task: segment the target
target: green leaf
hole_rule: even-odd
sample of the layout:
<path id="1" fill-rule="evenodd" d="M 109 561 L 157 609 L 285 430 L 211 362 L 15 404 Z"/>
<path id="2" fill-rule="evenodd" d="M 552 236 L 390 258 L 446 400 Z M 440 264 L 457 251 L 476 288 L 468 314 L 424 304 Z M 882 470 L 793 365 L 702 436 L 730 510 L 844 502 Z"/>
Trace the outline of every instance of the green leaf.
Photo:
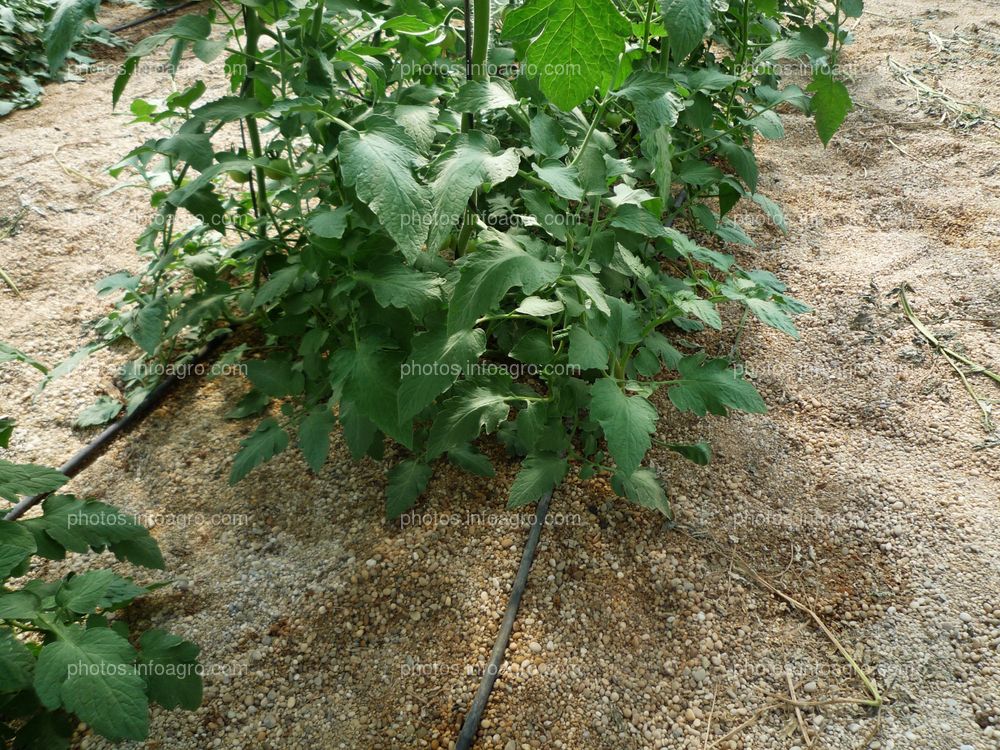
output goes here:
<path id="1" fill-rule="evenodd" d="M 402 355 L 398 352 L 385 349 L 386 343 L 369 336 L 360 341 L 357 349 L 344 351 L 338 357 L 348 371 L 344 389 L 344 397 L 355 404 L 360 414 L 376 425 L 379 429 L 407 447 L 412 447 L 413 429 L 411 419 L 400 416 L 397 398 L 400 383 Z"/>
<path id="2" fill-rule="evenodd" d="M 499 391 L 493 388 L 484 386 L 475 386 L 445 401 L 432 424 L 428 444 L 428 457 L 433 458 L 445 452 L 466 444 L 478 437 L 484 428 L 489 434 L 508 416 L 513 395 L 508 391 Z"/>
<path id="3" fill-rule="evenodd" d="M 462 258 L 460 262 L 460 275 L 451 299 L 448 315 L 448 328 L 452 332 L 471 327 L 480 316 L 492 310 L 512 287 L 520 287 L 526 295 L 534 293 L 543 286 L 556 282 L 562 267 L 557 263 L 540 260 L 511 242 L 506 242 L 497 246 L 481 246 L 477 251 Z"/>
<path id="4" fill-rule="evenodd" d="M 12 419 L 5 417 L 0 417 L 0 447 L 5 449 L 9 447 L 9 442 L 12 435 L 15 423 Z"/>
<path id="5" fill-rule="evenodd" d="M 252 305 L 254 309 L 268 304 L 281 297 L 287 292 L 302 273 L 302 265 L 289 265 L 272 273 L 265 283 L 261 285 L 254 297 Z"/>
<path id="6" fill-rule="evenodd" d="M 677 368 L 681 376 L 668 390 L 668 397 L 680 412 L 691 412 L 702 417 L 708 413 L 725 416 L 731 408 L 752 413 L 764 413 L 767 407 L 753 385 L 741 378 L 724 358 L 706 360 L 704 353 L 682 358 Z"/>
<path id="7" fill-rule="evenodd" d="M 518 473 L 511 487 L 507 507 L 512 509 L 526 505 L 540 500 L 544 494 L 554 489 L 564 478 L 568 471 L 568 464 L 567 459 L 552 455 L 541 454 L 527 457 L 522 463 Z"/>
<path id="8" fill-rule="evenodd" d="M 201 676 L 198 672 L 198 655 L 200 650 L 198 646 L 177 636 L 158 629 L 151 629 L 143 634 L 139 642 L 141 663 L 149 666 L 145 671 L 150 699 L 169 710 L 179 707 L 194 711 L 201 703 L 203 688 Z"/>
<path id="9" fill-rule="evenodd" d="M 299 427 L 298 440 L 299 447 L 308 465 L 314 472 L 319 473 L 327 459 L 330 445 L 330 434 L 337 422 L 332 411 L 325 403 L 313 408 L 310 412 L 302 421 Z"/>
<path id="10" fill-rule="evenodd" d="M 33 535 L 19 523 L 12 521 L 0 520 L 0 580 L 6 578 L 36 551 L 36 544 Z"/>
<path id="11" fill-rule="evenodd" d="M 10 630 L 5 627 L 0 630 L 0 678 L 0 695 L 8 693 L 15 693 L 31 686 L 35 663 L 35 657 L 25 644 L 15 637 Z"/>
<path id="12" fill-rule="evenodd" d="M 315 210 L 306 218 L 305 225 L 308 230 L 319 237 L 331 239 L 341 239 L 347 226 L 347 218 L 350 213 L 350 207 L 345 205 L 332 210 L 327 207 L 322 207 Z"/>
<path id="13" fill-rule="evenodd" d="M 371 267 L 371 273 L 360 271 L 355 274 L 356 278 L 370 287 L 379 305 L 383 307 L 394 307 L 402 309 L 408 309 L 415 314 L 426 309 L 429 304 L 442 299 L 444 279 L 433 274 L 422 272 L 403 264 L 397 257 L 384 259 Z"/>
<path id="14" fill-rule="evenodd" d="M 15 348 L 0 341 L 0 364 L 8 362 L 15 361 L 27 364 L 44 374 L 49 372 L 48 368 L 43 364 L 37 360 Z"/>
<path id="15" fill-rule="evenodd" d="M 270 396 L 278 398 L 301 393 L 303 388 L 303 374 L 294 370 L 290 360 L 277 359 L 249 360 L 244 363 L 246 375 L 256 389 Z"/>
<path id="16" fill-rule="evenodd" d="M 117 575 L 107 568 L 71 576 L 65 580 L 56 594 L 56 603 L 70 611 L 79 614 L 93 613 L 98 608 L 106 610 L 119 608 L 148 592 L 146 588 L 138 586 L 131 580 Z"/>
<path id="17" fill-rule="evenodd" d="M 666 128 L 669 137 L 669 129 L 676 124 L 684 103 L 675 92 L 673 81 L 664 74 L 646 70 L 639 70 L 632 74 L 615 94 L 632 102 L 635 112 L 635 120 L 644 138 L 651 136 L 657 129 Z"/>
<path id="18" fill-rule="evenodd" d="M 81 35 L 85 21 L 95 19 L 100 0 L 59 0 L 54 11 L 45 33 L 45 50 L 50 74 L 55 74 L 62 66 L 73 45 Z"/>
<path id="19" fill-rule="evenodd" d="M 782 210 L 778 204 L 765 196 L 758 193 L 753 193 L 752 200 L 760 206 L 771 221 L 784 233 L 788 234 L 788 226 Z"/>
<path id="20" fill-rule="evenodd" d="M 568 363 L 578 367 L 582 370 L 596 369 L 605 371 L 609 362 L 609 352 L 605 344 L 595 338 L 584 328 L 580 325 L 576 325 L 570 331 L 569 340 Z"/>
<path id="21" fill-rule="evenodd" d="M 781 309 L 774 301 L 755 298 L 746 298 L 744 303 L 757 318 L 767 325 L 787 334 L 795 339 L 799 339 L 800 335 L 795 326 L 790 316 Z"/>
<path id="22" fill-rule="evenodd" d="M 516 175 L 520 162 L 519 154 L 512 147 L 501 151 L 499 142 L 494 136 L 474 131 L 457 134 L 451 139 L 431 166 L 432 177 L 430 187 L 432 197 L 433 213 L 427 246 L 433 252 L 440 248 L 459 221 L 469 200 L 478 187 L 484 183 L 496 185 Z"/>
<path id="23" fill-rule="evenodd" d="M 114 420 L 121 412 L 124 407 L 122 403 L 114 398 L 105 395 L 99 397 L 96 402 L 87 407 L 74 421 L 74 425 L 80 427 L 88 427 L 102 425 Z"/>
<path id="24" fill-rule="evenodd" d="M 684 444 L 666 443 L 665 447 L 683 456 L 694 463 L 700 465 L 707 465 L 711 462 L 712 456 L 711 446 L 706 442 L 701 442 L 692 444 Z"/>
<path id="25" fill-rule="evenodd" d="M 518 101 L 510 84 L 504 79 L 494 78 L 488 81 L 470 80 L 463 84 L 449 102 L 451 109 L 458 112 L 478 114 L 485 112 L 502 109 L 510 106 L 517 105 Z"/>
<path id="26" fill-rule="evenodd" d="M 489 459 L 484 455 L 475 450 L 470 446 L 466 445 L 454 448 L 448 451 L 448 458 L 451 462 L 465 471 L 483 477 L 495 477 L 495 470 Z"/>
<path id="27" fill-rule="evenodd" d="M 515 8 L 507 14 L 502 33 L 505 38 L 527 42 L 524 63 L 538 72 L 540 88 L 553 104 L 567 112 L 594 94 L 594 89 L 606 87 L 624 49 L 625 42 L 630 32 L 630 25 L 611 0 L 529 0 L 523 5 Z"/>
<path id="28" fill-rule="evenodd" d="M 584 190 L 580 184 L 577 169 L 557 161 L 547 161 L 541 165 L 533 164 L 533 169 L 540 179 L 550 186 L 556 194 L 569 200 L 578 201 L 584 199 Z"/>
<path id="29" fill-rule="evenodd" d="M 19 730 L 14 740 L 13 750 L 68 750 L 75 726 L 65 714 L 45 712 L 37 714 Z"/>
<path id="30" fill-rule="evenodd" d="M 368 454 L 379 431 L 377 426 L 359 412 L 356 405 L 348 401 L 342 401 L 340 405 L 340 419 L 343 429 L 343 433 L 353 460 L 359 460 Z"/>
<path id="31" fill-rule="evenodd" d="M 269 396 L 257 390 L 252 390 L 243 396 L 234 408 L 225 413 L 225 419 L 241 419 L 259 414 L 267 407 L 271 400 Z"/>
<path id="32" fill-rule="evenodd" d="M 531 147 L 538 153 L 545 157 L 558 159 L 568 154 L 569 148 L 565 143 L 565 133 L 557 121 L 540 111 L 530 122 L 530 137 Z"/>
<path id="33" fill-rule="evenodd" d="M 640 468 L 628 476 L 617 475 L 612 478 L 612 483 L 616 490 L 630 501 L 644 507 L 656 510 L 671 519 L 672 515 L 668 499 L 660 482 L 652 470 L 645 468 Z"/>
<path id="34" fill-rule="evenodd" d="M 756 191 L 758 176 L 758 167 L 756 159 L 751 149 L 746 147 L 740 146 L 730 141 L 722 141 L 719 145 L 719 149 L 736 172 L 752 193 Z"/>
<path id="35" fill-rule="evenodd" d="M 267 418 L 262 421 L 253 434 L 240 442 L 241 449 L 235 457 L 229 479 L 230 484 L 234 484 L 242 479 L 254 469 L 282 452 L 288 447 L 289 437 L 286 431 L 280 427 L 275 419 Z"/>
<path id="36" fill-rule="evenodd" d="M 19 521 L 34 534 L 40 555 L 61 560 L 65 550 L 81 553 L 109 549 L 121 560 L 127 560 L 137 565 L 158 569 L 164 569 L 164 562 L 158 547 L 146 528 L 114 507 L 95 500 L 83 500 L 67 495 L 56 495 L 46 499 L 43 505 L 43 515 Z"/>
<path id="37" fill-rule="evenodd" d="M 41 602 L 39 597 L 29 591 L 19 590 L 0 594 L 0 620 L 9 619 L 34 619 L 39 613 Z"/>
<path id="38" fill-rule="evenodd" d="M 712 0 L 661 0 L 662 22 L 667 30 L 671 56 L 676 60 L 683 60 L 699 45 L 712 26 Z"/>
<path id="39" fill-rule="evenodd" d="M 148 702 L 145 683 L 133 664 L 137 654 L 127 640 L 108 628 L 92 628 L 86 631 L 76 625 L 60 626 L 58 640 L 45 644 L 39 655 L 34 678 L 35 691 L 45 707 L 51 710 L 61 707 L 75 714 L 95 731 L 111 740 L 142 740 L 148 735 Z"/>
<path id="40" fill-rule="evenodd" d="M 366 119 L 366 131 L 346 131 L 340 135 L 339 144 L 341 172 L 346 185 L 354 186 L 358 195 L 378 217 L 383 226 L 395 241 L 406 258 L 411 262 L 421 253 L 427 233 L 430 205 L 425 195 L 425 190 L 414 177 L 413 169 L 425 163 L 412 139 L 403 128 L 384 116 L 373 116 Z"/>
<path id="41" fill-rule="evenodd" d="M 68 477 L 53 469 L 35 464 L 16 464 L 0 459 L 0 497 L 11 502 L 16 502 L 19 496 L 40 494 L 56 490 L 68 481 Z"/>
<path id="42" fill-rule="evenodd" d="M 840 10 L 848 17 L 859 17 L 863 14 L 864 6 L 863 0 L 841 0 L 840 5 Z"/>
<path id="43" fill-rule="evenodd" d="M 608 316 L 612 313 L 600 282 L 595 277 L 584 274 L 574 274 L 571 278 L 590 300 L 598 311 Z"/>
<path id="44" fill-rule="evenodd" d="M 433 472 L 430 466 L 411 459 L 396 464 L 388 473 L 388 484 L 386 494 L 386 512 L 389 519 L 393 521 L 413 506 L 426 487 Z"/>
<path id="45" fill-rule="evenodd" d="M 814 116 L 816 129 L 822 142 L 827 145 L 846 118 L 847 114 L 853 107 L 849 92 L 844 84 L 834 79 L 832 75 L 817 70 L 807 90 L 815 93 L 810 102 Z"/>
<path id="46" fill-rule="evenodd" d="M 402 376 L 398 393 L 399 415 L 405 419 L 412 418 L 429 405 L 463 375 L 471 365 L 479 359 L 486 347 L 486 336 L 482 329 L 477 328 L 458 331 L 449 336 L 445 330 L 439 329 L 418 334 L 413 340 L 413 349 L 409 359 L 402 363 Z"/>
<path id="47" fill-rule="evenodd" d="M 608 448 L 615 460 L 621 474 L 631 475 L 638 467 L 651 445 L 650 435 L 654 432 L 658 416 L 654 407 L 642 396 L 626 396 L 613 378 L 605 378 L 595 382 L 591 388 L 590 414 L 600 423 L 608 444 Z"/>
<path id="48" fill-rule="evenodd" d="M 197 171 L 202 172 L 209 168 L 214 162 L 214 153 L 210 137 L 207 133 L 189 133 L 179 132 L 168 138 L 159 140 L 156 144 L 156 150 L 160 153 L 172 156 L 190 164 Z"/>

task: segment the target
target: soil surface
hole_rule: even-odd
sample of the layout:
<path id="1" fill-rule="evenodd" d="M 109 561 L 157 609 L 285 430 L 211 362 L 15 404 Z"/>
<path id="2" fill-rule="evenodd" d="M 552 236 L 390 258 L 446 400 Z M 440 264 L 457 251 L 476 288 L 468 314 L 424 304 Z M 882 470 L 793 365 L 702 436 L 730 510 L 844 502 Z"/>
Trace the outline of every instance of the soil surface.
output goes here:
<path id="1" fill-rule="evenodd" d="M 741 218 L 760 246 L 740 253 L 742 264 L 772 270 L 815 311 L 799 320 L 800 341 L 753 325 L 739 343 L 749 371 L 771 408 L 768 414 L 696 421 L 669 415 L 660 422 L 662 440 L 711 440 L 716 460 L 703 469 L 662 451 L 651 459 L 671 490 L 677 525 L 618 501 L 605 482 L 570 483 L 557 491 L 507 657 L 476 747 L 596 749 L 804 748 L 930 750 L 997 750 L 1000 742 L 1000 444 L 955 373 L 902 314 L 896 290 L 908 284 L 914 312 L 948 345 L 994 370 L 1000 360 L 1000 5 L 994 1 L 871 0 L 843 59 L 857 106 L 827 150 L 804 117 L 787 115 L 785 141 L 760 144 L 761 190 L 784 207 L 791 231 L 783 236 L 751 207 Z M 352 463 L 340 442 L 319 477 L 290 452 L 231 489 L 225 479 L 238 442 L 253 426 L 222 419 L 246 386 L 237 378 L 191 379 L 145 422 L 69 485 L 73 492 L 100 498 L 144 519 L 163 547 L 173 585 L 147 598 L 128 615 L 137 626 L 163 626 L 201 644 L 207 690 L 202 709 L 189 713 L 154 710 L 148 749 L 449 748 L 489 656 L 531 518 L 506 513 L 503 499 L 516 468 L 497 454 L 498 476 L 488 482 L 443 468 L 406 524 L 383 521 L 384 463 Z M 141 268 L 133 243 L 151 214 L 146 192 L 116 185 L 103 170 L 156 131 L 131 125 L 127 109 L 111 113 L 110 90 L 119 58 L 110 58 L 80 82 L 49 86 L 41 106 L 0 120 L 0 218 L 23 213 L 17 234 L 0 241 L 0 264 L 21 288 L 21 298 L 0 284 L 0 338 L 51 364 L 93 339 L 93 324 L 111 308 L 93 283 L 119 270 Z M 38 372 L 11 364 L 0 366 L 0 412 L 18 417 L 11 457 L 57 465 L 94 435 L 71 427 L 75 416 L 110 385 L 124 352 L 104 351 L 37 395 Z M 162 97 L 172 83 L 152 64 L 138 72 L 129 96 Z M 874 681 L 884 701 L 880 712 L 849 702 L 867 695 L 845 652 Z M 184 63 L 175 87 L 205 75 L 200 63 Z M 984 398 L 1000 398 L 984 378 L 969 379 Z M 840 653 L 805 608 L 817 616 L 843 646 Z M 107 746 L 82 729 L 78 747 Z M 731 338 L 710 345 L 728 353 Z"/>

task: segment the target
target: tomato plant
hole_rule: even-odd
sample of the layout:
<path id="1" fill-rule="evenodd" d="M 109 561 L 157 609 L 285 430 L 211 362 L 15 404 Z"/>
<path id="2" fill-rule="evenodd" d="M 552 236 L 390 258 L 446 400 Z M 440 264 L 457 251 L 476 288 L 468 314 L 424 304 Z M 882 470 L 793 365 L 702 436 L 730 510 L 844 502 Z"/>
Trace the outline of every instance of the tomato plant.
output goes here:
<path id="1" fill-rule="evenodd" d="M 294 443 L 317 472 L 328 455 L 331 432 L 338 424 L 354 457 L 382 456 L 387 436 L 406 453 L 389 472 L 387 513 L 396 517 L 416 502 L 439 459 L 488 477 L 494 468 L 474 443 L 490 433 L 523 462 L 509 494 L 512 507 L 535 501 L 573 470 L 585 477 L 606 472 L 616 490 L 631 501 L 669 513 L 665 491 L 643 460 L 653 442 L 659 412 L 649 397 L 661 388 L 674 409 L 698 415 L 764 411 L 763 400 L 727 359 L 707 357 L 690 334 L 722 327 L 721 307 L 730 306 L 794 337 L 793 316 L 806 310 L 771 273 L 744 267 L 726 247 L 755 244 L 730 214 L 739 201 L 751 201 L 783 228 L 781 209 L 759 191 L 754 138 L 782 138 L 781 111 L 795 109 L 814 115 L 821 140 L 828 141 L 850 108 L 850 98 L 835 74 L 845 18 L 862 12 L 859 0 L 803 4 L 761 0 L 651 0 L 641 5 L 604 0 L 527 0 L 492 17 L 489 0 L 462 7 L 449 2 L 333 3 L 243 0 L 233 7 L 220 3 L 206 16 L 187 16 L 133 48 L 113 91 L 116 103 L 141 57 L 167 44 L 175 61 L 188 51 L 226 67 L 230 94 L 207 102 L 202 81 L 158 101 L 133 101 L 135 120 L 163 126 L 164 135 L 141 144 L 115 170 L 133 169 L 149 183 L 156 217 L 138 243 L 151 262 L 142 275 L 119 274 L 102 283 L 101 291 L 121 293 L 121 303 L 100 325 L 105 342 L 128 335 L 143 351 L 124 376 L 136 395 L 149 390 L 148 365 L 184 360 L 198 345 L 243 323 L 257 332 L 228 356 L 242 361 L 251 387 L 230 416 L 260 419 L 233 462 L 233 482 Z M 779 60 L 804 59 L 813 73 L 807 89 L 782 84 Z M 708 445 L 665 445 L 699 463 L 710 459 Z"/>
<path id="2" fill-rule="evenodd" d="M 126 621 L 108 617 L 151 590 L 107 569 L 95 569 L 48 582 L 32 570 L 32 557 L 63 560 L 68 552 L 111 552 L 120 560 L 153 569 L 163 569 L 164 562 L 158 546 L 143 526 L 109 505 L 64 494 L 50 496 L 43 502 L 43 513 L 28 519 L 0 520 L 0 737 L 6 747 L 58 750 L 69 747 L 71 735 L 81 720 L 106 738 L 140 740 L 147 736 L 149 707 L 151 700 L 166 708 L 196 708 L 201 702 L 202 684 L 197 662 L 198 646 L 157 628 L 143 633 L 134 647 Z M 68 480 L 58 471 L 32 464 L 16 464 L 0 459 L 0 500 L 15 502 L 19 496 L 56 491 Z M 0 448 L 7 448 L 14 423 L 0 418 Z"/>

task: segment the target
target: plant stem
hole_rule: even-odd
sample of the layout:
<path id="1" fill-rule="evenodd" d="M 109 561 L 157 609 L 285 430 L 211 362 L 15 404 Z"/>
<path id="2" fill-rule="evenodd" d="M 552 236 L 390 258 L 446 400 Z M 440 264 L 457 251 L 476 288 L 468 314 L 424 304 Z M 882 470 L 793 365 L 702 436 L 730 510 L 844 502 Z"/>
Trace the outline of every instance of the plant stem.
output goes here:
<path id="1" fill-rule="evenodd" d="M 467 47 L 467 59 L 466 72 L 468 80 L 487 81 L 486 64 L 490 34 L 490 0 L 474 0 L 472 8 L 473 20 L 471 47 L 471 58 L 469 54 L 469 20 L 468 15 L 469 1 L 466 2 L 465 34 Z M 465 253 L 475 227 L 478 204 L 478 189 L 471 196 L 465 210 L 462 225 L 455 248 L 455 255 L 458 259 Z M 465 133 L 474 126 L 474 117 L 470 114 L 463 118 L 462 128 Z"/>

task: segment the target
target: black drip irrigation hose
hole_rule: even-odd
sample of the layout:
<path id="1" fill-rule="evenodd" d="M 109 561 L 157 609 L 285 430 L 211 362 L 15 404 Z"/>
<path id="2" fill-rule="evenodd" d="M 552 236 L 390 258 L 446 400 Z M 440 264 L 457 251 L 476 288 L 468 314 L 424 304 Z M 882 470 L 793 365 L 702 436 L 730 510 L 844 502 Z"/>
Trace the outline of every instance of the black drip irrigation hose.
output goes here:
<path id="1" fill-rule="evenodd" d="M 544 524 L 552 494 L 551 490 L 541 498 L 536 507 L 535 518 L 522 554 L 520 565 L 512 587 L 505 615 L 492 651 L 491 658 L 459 734 L 456 744 L 456 750 L 467 750 L 471 748 L 477 734 L 482 716 L 500 669 L 511 635 L 514 623 L 532 564 L 542 528 Z"/>
<path id="2" fill-rule="evenodd" d="M 156 408 L 163 399 L 183 378 L 175 372 L 170 375 L 150 392 L 142 402 L 130 413 L 107 427 L 59 468 L 60 473 L 71 478 L 87 467 L 98 458 L 116 437 L 138 423 Z M 44 500 L 51 492 L 21 499 L 4 517 L 5 521 L 14 521 Z M 229 336 L 223 335 L 209 342 L 198 354 L 192 362 L 196 364 L 202 362 L 211 356 Z"/>
<path id="3" fill-rule="evenodd" d="M 496 680 L 506 651 L 537 546 L 553 492 L 549 490 L 538 503 L 536 510 L 536 516 L 523 551 L 520 565 L 513 585 L 504 617 L 491 654 L 491 658 L 458 736 L 455 750 L 469 750 L 472 746 L 479 728 L 482 716 Z M 682 189 L 674 202 L 675 208 L 680 208 L 687 196 L 686 189 Z M 667 222 L 667 226 L 674 224 L 672 219 Z"/>
<path id="4" fill-rule="evenodd" d="M 108 29 L 111 33 L 115 33 L 136 27 L 157 19 L 174 13 L 189 7 L 199 4 L 202 0 L 189 0 L 175 6 L 163 9 L 131 21 L 112 27 Z"/>

